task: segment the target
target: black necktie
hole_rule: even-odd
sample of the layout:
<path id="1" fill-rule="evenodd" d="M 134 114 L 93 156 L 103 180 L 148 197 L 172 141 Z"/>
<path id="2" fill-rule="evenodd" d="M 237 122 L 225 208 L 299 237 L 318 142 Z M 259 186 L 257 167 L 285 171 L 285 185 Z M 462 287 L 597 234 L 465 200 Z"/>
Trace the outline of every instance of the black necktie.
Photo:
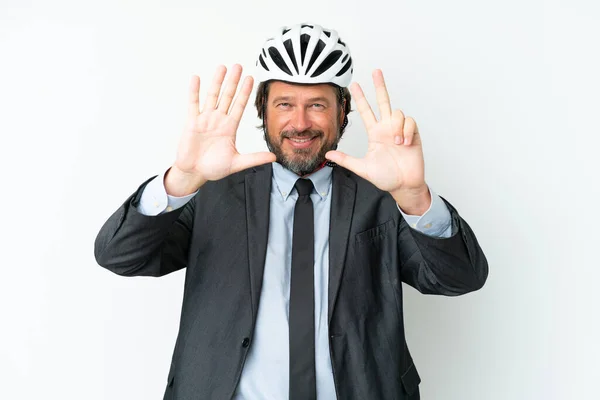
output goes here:
<path id="1" fill-rule="evenodd" d="M 308 179 L 297 179 L 295 186 L 299 196 L 295 206 L 294 212 L 290 298 L 289 307 L 289 331 L 290 367 L 289 400 L 316 400 L 315 345 L 314 310 L 314 220 L 313 205 L 310 197 L 313 187 L 312 181 Z"/>

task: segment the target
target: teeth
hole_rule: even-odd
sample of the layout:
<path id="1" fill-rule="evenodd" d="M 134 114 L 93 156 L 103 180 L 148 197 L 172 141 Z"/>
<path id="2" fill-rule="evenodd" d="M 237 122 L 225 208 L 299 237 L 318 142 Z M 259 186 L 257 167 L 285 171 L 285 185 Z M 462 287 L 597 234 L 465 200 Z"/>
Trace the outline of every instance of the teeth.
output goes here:
<path id="1" fill-rule="evenodd" d="M 297 143 L 304 143 L 309 141 L 313 139 L 312 138 L 308 139 L 302 139 L 288 138 L 291 140 Z"/>

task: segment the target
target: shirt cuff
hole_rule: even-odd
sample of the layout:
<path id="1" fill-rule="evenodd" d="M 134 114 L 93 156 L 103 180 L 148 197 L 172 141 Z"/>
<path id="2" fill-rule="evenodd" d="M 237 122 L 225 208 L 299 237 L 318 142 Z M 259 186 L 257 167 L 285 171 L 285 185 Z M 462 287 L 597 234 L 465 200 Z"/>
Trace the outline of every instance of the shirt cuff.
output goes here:
<path id="1" fill-rule="evenodd" d="M 421 216 L 405 214 L 397 204 L 397 206 L 405 220 L 411 228 L 429 236 L 447 238 L 452 235 L 451 215 L 444 201 L 434 192 L 429 188 L 432 200 L 431 204 L 428 210 Z"/>
<path id="2" fill-rule="evenodd" d="M 164 186 L 164 175 L 168 170 L 156 177 L 146 185 L 141 196 L 137 209 L 141 214 L 149 216 L 154 216 L 175 210 L 184 206 L 196 195 L 197 191 L 187 196 L 179 197 L 168 195 Z"/>

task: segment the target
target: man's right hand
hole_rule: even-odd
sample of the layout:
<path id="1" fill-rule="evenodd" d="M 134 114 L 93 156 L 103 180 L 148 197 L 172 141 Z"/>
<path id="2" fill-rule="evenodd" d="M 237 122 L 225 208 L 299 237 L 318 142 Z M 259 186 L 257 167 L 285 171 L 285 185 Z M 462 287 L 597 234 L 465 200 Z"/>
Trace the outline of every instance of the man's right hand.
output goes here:
<path id="1" fill-rule="evenodd" d="M 237 129 L 253 87 L 253 79 L 249 76 L 245 78 L 237 98 L 233 101 L 242 74 L 242 67 L 237 64 L 233 66 L 220 99 L 219 96 L 227 70 L 225 66 L 220 66 L 216 72 L 205 102 L 201 111 L 199 103 L 200 80 L 199 76 L 193 76 L 190 86 L 190 96 L 187 123 L 179 144 L 176 160 L 165 176 L 164 182 L 166 191 L 170 195 L 180 197 L 193 193 L 207 181 L 218 180 L 236 172 L 258 165 L 274 162 L 276 158 L 272 152 L 261 152 L 243 155 L 238 153 L 235 145 Z"/>

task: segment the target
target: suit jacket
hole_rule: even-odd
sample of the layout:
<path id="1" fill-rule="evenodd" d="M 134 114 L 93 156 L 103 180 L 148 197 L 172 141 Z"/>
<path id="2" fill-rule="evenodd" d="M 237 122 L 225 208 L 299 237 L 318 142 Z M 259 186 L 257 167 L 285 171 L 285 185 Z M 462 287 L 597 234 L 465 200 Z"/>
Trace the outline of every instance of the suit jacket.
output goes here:
<path id="1" fill-rule="evenodd" d="M 121 276 L 161 276 L 187 267 L 180 325 L 167 381 L 164 399 L 231 399 L 237 387 L 252 340 L 260 296 L 268 236 L 272 165 L 268 164 L 240 172 L 218 181 L 206 183 L 185 207 L 157 216 L 145 216 L 135 210 L 145 183 L 106 221 L 95 240 L 95 258 L 100 265 Z M 329 317 L 330 351 L 337 397 L 345 400 L 364 399 L 419 400 L 419 376 L 405 341 L 402 298 L 402 281 L 426 294 L 459 295 L 482 288 L 488 273 L 487 262 L 472 230 L 449 203 L 454 235 L 445 239 L 426 236 L 408 226 L 390 195 L 342 167 L 335 167 L 332 174 L 333 186 L 329 236 Z"/>

